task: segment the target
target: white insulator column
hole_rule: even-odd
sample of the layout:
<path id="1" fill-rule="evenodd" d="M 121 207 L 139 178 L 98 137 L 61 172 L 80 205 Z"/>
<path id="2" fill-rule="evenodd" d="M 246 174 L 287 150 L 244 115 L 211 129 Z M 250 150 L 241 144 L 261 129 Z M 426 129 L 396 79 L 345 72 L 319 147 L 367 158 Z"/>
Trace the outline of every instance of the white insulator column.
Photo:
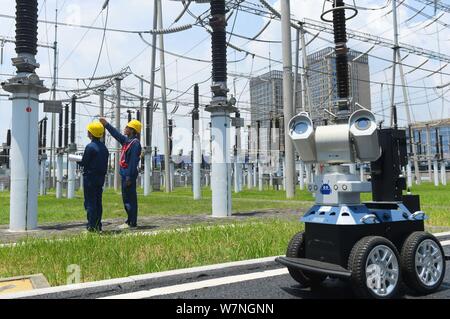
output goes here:
<path id="1" fill-rule="evenodd" d="M 151 150 L 147 151 L 146 149 L 144 156 L 144 196 L 148 196 L 151 193 L 152 189 L 151 179 L 152 169 L 152 161 Z"/>
<path id="2" fill-rule="evenodd" d="M 4 90 L 13 93 L 12 98 L 12 119 L 10 160 L 11 164 L 10 221 L 10 231 L 23 231 L 37 229 L 37 202 L 39 179 L 38 146 L 38 128 L 39 94 L 47 91 L 38 80 L 28 78 L 26 73 L 21 75 L 24 76 L 22 83 L 14 83 L 16 78 L 10 80 L 7 84 L 3 84 Z"/>
<path id="3" fill-rule="evenodd" d="M 435 186 L 439 186 L 439 173 L 438 162 L 436 158 L 433 162 L 433 166 L 434 180 L 434 184 Z"/>
<path id="4" fill-rule="evenodd" d="M 80 190 L 83 191 L 84 186 L 84 182 L 82 173 L 80 172 L 79 176 L 80 182 Z"/>
<path id="5" fill-rule="evenodd" d="M 56 198 L 59 199 L 63 197 L 63 154 L 59 152 L 58 152 L 57 156 L 56 169 Z"/>
<path id="6" fill-rule="evenodd" d="M 252 172 L 253 172 L 252 164 L 248 164 L 247 173 L 247 177 L 248 189 L 252 189 L 253 187 L 253 176 Z"/>
<path id="7" fill-rule="evenodd" d="M 171 161 L 169 165 L 170 171 L 170 191 L 173 191 L 175 187 L 175 172 L 174 163 Z"/>
<path id="8" fill-rule="evenodd" d="M 108 181 L 108 188 L 113 188 L 114 186 L 114 173 L 109 173 L 108 176 L 109 176 Z"/>
<path id="9" fill-rule="evenodd" d="M 45 169 L 44 162 L 41 157 L 41 160 L 39 166 L 39 195 L 44 195 L 45 193 L 44 187 L 45 187 L 44 183 L 45 175 Z"/>
<path id="10" fill-rule="evenodd" d="M 259 162 L 258 173 L 258 189 L 259 191 L 263 191 L 263 167 Z"/>
<path id="11" fill-rule="evenodd" d="M 206 187 L 210 187 L 210 172 L 206 171 L 208 172 L 205 172 L 205 185 Z"/>
<path id="12" fill-rule="evenodd" d="M 304 190 L 305 186 L 304 176 L 305 166 L 303 162 L 303 161 L 300 160 L 300 162 L 299 167 L 300 165 L 299 174 L 299 182 L 300 190 Z"/>
<path id="13" fill-rule="evenodd" d="M 313 182 L 312 175 L 312 164 L 306 164 L 305 168 L 306 170 L 306 178 L 307 184 L 309 184 Z"/>
<path id="14" fill-rule="evenodd" d="M 239 193 L 240 192 L 239 187 L 239 171 L 238 166 L 239 166 L 238 162 L 237 155 L 235 155 L 234 160 L 234 168 L 233 172 L 234 182 L 234 191 L 235 193 Z"/>
<path id="15" fill-rule="evenodd" d="M 212 152 L 211 169 L 212 206 L 212 217 L 224 217 L 231 216 L 231 169 L 230 164 L 231 162 L 229 148 L 230 150 L 230 140 L 228 136 L 229 132 L 228 131 L 231 125 L 230 112 L 217 110 L 211 113 L 213 148 Z"/>
<path id="16" fill-rule="evenodd" d="M 255 188 L 258 184 L 257 174 L 258 166 L 258 162 L 257 162 L 253 164 L 253 175 L 252 173 L 253 181 L 253 185 Z"/>
<path id="17" fill-rule="evenodd" d="M 446 186 L 447 184 L 446 169 L 445 165 L 445 161 L 442 161 L 441 164 L 441 181 L 442 185 Z"/>
<path id="18" fill-rule="evenodd" d="M 193 194 L 194 200 L 200 200 L 201 198 L 201 161 L 202 163 L 201 150 L 200 137 L 198 133 L 198 131 L 196 135 L 194 132 L 194 138 L 193 161 L 193 181 L 192 179 L 193 187 Z"/>
<path id="19" fill-rule="evenodd" d="M 360 165 L 360 180 L 361 182 L 365 181 L 365 179 L 364 166 L 362 162 Z"/>
<path id="20" fill-rule="evenodd" d="M 75 191 L 76 171 L 76 162 L 72 161 L 68 161 L 68 179 L 67 194 L 67 198 L 70 199 L 74 198 L 75 196 Z"/>
<path id="21" fill-rule="evenodd" d="M 406 166 L 407 176 L 407 187 L 412 187 L 412 173 L 411 164 L 408 160 L 407 168 Z"/>

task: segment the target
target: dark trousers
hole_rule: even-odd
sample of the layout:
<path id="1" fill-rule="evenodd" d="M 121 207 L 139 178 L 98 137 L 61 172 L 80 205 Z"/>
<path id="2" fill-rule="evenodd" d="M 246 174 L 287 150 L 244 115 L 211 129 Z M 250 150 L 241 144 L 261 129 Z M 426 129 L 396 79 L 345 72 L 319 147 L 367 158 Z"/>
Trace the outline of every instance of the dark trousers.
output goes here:
<path id="1" fill-rule="evenodd" d="M 122 196 L 124 207 L 127 213 L 128 217 L 126 223 L 132 227 L 137 226 L 137 217 L 138 209 L 137 196 L 136 183 L 136 179 L 131 180 L 131 185 L 127 187 L 126 183 L 125 178 L 122 178 L 122 184 L 121 182 L 122 190 Z"/>
<path id="2" fill-rule="evenodd" d="M 91 178 L 84 176 L 83 179 L 84 201 L 84 206 L 87 213 L 87 218 L 88 222 L 87 227 L 88 230 L 96 230 L 100 231 L 102 228 L 102 224 L 101 222 L 103 209 L 102 208 L 102 200 L 103 184 L 101 184 Z"/>

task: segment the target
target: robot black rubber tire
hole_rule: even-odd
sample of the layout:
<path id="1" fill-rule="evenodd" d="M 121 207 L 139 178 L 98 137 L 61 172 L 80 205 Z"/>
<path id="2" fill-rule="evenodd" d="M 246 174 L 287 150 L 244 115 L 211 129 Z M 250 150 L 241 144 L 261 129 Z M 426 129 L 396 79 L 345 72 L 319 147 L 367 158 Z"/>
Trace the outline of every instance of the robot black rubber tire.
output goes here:
<path id="1" fill-rule="evenodd" d="M 349 256 L 348 267 L 351 272 L 351 282 L 356 296 L 362 298 L 390 299 L 396 296 L 401 284 L 401 274 L 399 254 L 394 244 L 386 238 L 378 236 L 367 236 L 359 240 L 354 246 Z"/>
<path id="2" fill-rule="evenodd" d="M 440 243 L 432 234 L 425 232 L 417 231 L 409 235 L 402 246 L 401 255 L 401 264 L 404 280 L 406 285 L 417 292 L 423 294 L 428 294 L 437 290 L 441 284 L 445 276 L 445 257 L 443 249 Z"/>
<path id="3" fill-rule="evenodd" d="M 326 276 L 318 274 L 311 273 L 289 267 L 288 266 L 288 270 L 292 278 L 305 288 L 307 287 L 314 286 L 319 284 L 326 279 Z M 293 236 L 289 243 L 287 248 L 286 257 L 301 258 L 305 258 L 304 232 L 300 232 Z"/>

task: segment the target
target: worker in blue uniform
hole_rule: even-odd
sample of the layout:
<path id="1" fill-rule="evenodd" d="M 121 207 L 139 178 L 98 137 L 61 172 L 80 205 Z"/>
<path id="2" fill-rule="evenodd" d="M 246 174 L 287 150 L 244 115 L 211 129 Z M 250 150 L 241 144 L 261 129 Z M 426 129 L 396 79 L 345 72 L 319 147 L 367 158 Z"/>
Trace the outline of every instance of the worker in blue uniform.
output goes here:
<path id="1" fill-rule="evenodd" d="M 84 201 L 84 206 L 87 213 L 87 231 L 102 231 L 102 224 L 101 222 L 103 209 L 102 208 L 102 199 L 103 187 L 105 180 L 105 176 L 107 172 L 108 160 L 109 153 L 107 148 L 104 143 L 100 140 L 104 133 L 104 126 L 99 122 L 92 122 L 87 126 L 88 136 L 91 140 L 91 141 L 85 148 L 82 159 L 78 164 L 83 167 L 83 179 Z"/>
<path id="2" fill-rule="evenodd" d="M 128 216 L 128 218 L 124 224 L 118 227 L 124 229 L 137 227 L 137 223 L 138 207 L 136 185 L 137 187 L 138 167 L 142 150 L 139 138 L 139 133 L 141 132 L 142 124 L 137 120 L 130 120 L 124 130 L 124 134 L 122 134 L 115 128 L 109 124 L 105 118 L 99 118 L 100 121 L 108 131 L 122 146 L 119 163 L 120 167 L 120 174 L 123 182 L 121 183 L 123 204 Z"/>

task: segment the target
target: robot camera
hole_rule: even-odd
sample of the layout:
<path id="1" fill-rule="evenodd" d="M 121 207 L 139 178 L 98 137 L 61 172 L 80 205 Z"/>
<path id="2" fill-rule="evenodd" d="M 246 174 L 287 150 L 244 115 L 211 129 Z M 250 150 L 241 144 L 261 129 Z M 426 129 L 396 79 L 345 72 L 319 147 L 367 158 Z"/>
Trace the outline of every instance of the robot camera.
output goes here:
<path id="1" fill-rule="evenodd" d="M 349 126 L 356 152 L 356 157 L 363 161 L 376 161 L 381 155 L 381 149 L 379 144 L 376 120 L 374 114 L 368 110 L 363 109 L 354 112 L 349 119 Z"/>
<path id="2" fill-rule="evenodd" d="M 313 124 L 311 120 L 306 112 L 301 112 L 290 120 L 288 127 L 289 127 L 289 135 L 294 145 L 302 160 L 306 163 L 315 162 L 316 160 L 315 134 Z"/>

